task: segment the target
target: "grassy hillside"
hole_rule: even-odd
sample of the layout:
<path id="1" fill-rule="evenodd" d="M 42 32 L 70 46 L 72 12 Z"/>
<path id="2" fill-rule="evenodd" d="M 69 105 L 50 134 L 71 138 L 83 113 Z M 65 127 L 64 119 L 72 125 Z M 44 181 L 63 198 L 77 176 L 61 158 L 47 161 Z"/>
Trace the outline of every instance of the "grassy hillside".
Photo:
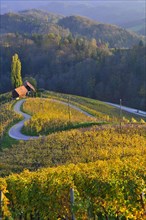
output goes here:
<path id="1" fill-rule="evenodd" d="M 28 98 L 23 107 L 24 110 L 32 115 L 32 120 L 28 128 L 29 129 L 33 123 L 37 123 L 37 128 L 48 126 L 60 126 L 60 121 L 64 123 L 68 122 L 68 107 L 52 100 L 65 101 L 75 105 L 95 116 L 96 121 L 108 119 L 108 124 L 90 126 L 88 123 L 88 127 L 65 130 L 58 132 L 54 129 L 54 133 L 47 135 L 40 136 L 40 139 L 26 141 L 8 142 L 11 144 L 5 148 L 7 128 L 4 131 L 5 138 L 1 138 L 0 161 L 0 189 L 3 193 L 3 204 L 0 210 L 0 216 L 3 212 L 3 219 L 18 219 L 22 218 L 31 219 L 31 218 L 43 220 L 49 218 L 53 220 L 60 219 L 70 219 L 73 212 L 77 219 L 90 219 L 94 218 L 103 219 L 108 218 L 114 220 L 118 218 L 141 220 L 145 218 L 144 211 L 144 203 L 141 196 L 144 191 L 145 179 L 145 163 L 146 153 L 145 149 L 146 141 L 146 125 L 138 123 L 128 123 L 124 122 L 119 127 L 119 110 L 107 105 L 100 101 L 82 97 L 45 91 L 39 94 L 41 98 Z M 1 109 L 0 116 L 2 129 L 5 128 L 5 122 L 8 117 L 7 125 L 10 125 L 12 120 L 18 117 L 13 111 L 11 102 L 7 103 L 1 103 Z M 72 123 L 90 122 L 90 118 L 82 114 L 76 110 L 71 110 L 71 117 Z M 71 210 L 70 197 L 70 188 L 74 188 L 75 202 Z M 123 112 L 123 115 L 129 119 L 132 115 Z M 9 95 L 3 94 L 3 99 Z"/>
<path id="2" fill-rule="evenodd" d="M 26 121 L 23 131 L 23 133 L 30 135 L 42 135 L 51 133 L 59 131 L 68 130 L 73 128 L 88 127 L 98 124 L 99 125 L 111 123 L 118 123 L 121 121 L 129 123 L 137 119 L 137 122 L 140 121 L 141 117 L 128 113 L 124 111 L 120 117 L 120 110 L 96 100 L 71 95 L 59 94 L 51 92 L 44 92 L 43 95 L 44 99 L 39 98 L 35 99 L 34 98 L 28 99 L 23 105 L 23 111 L 33 116 L 27 123 Z M 71 108 L 70 104 L 77 106 L 82 110 L 88 113 L 93 117 L 88 116 L 78 110 Z M 64 101 L 63 103 L 59 101 Z M 59 102 L 55 102 L 58 100 Z"/>
<path id="3" fill-rule="evenodd" d="M 102 119 L 106 120 L 106 115 L 108 119 L 114 122 L 118 121 L 120 118 L 120 110 L 101 101 L 94 99 L 68 94 L 58 93 L 50 91 L 46 91 L 41 94 L 44 98 L 52 98 L 68 102 L 68 97 L 70 103 L 75 105 L 89 113 L 94 116 L 98 118 L 98 119 L 102 118 Z M 123 117 L 125 117 L 130 120 L 133 116 L 134 117 L 139 121 L 141 117 L 139 116 L 134 115 L 130 113 L 123 111 Z"/>

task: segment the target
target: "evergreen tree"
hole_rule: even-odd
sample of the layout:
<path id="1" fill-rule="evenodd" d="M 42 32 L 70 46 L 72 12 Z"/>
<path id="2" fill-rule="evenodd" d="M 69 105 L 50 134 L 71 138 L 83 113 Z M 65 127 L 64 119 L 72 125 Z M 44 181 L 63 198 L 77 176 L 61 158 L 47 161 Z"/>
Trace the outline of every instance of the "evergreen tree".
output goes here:
<path id="1" fill-rule="evenodd" d="M 18 54 L 14 54 L 16 55 L 12 56 L 11 72 L 11 79 L 12 85 L 15 89 L 16 88 L 22 85 L 21 69 L 21 63 L 19 59 Z"/>

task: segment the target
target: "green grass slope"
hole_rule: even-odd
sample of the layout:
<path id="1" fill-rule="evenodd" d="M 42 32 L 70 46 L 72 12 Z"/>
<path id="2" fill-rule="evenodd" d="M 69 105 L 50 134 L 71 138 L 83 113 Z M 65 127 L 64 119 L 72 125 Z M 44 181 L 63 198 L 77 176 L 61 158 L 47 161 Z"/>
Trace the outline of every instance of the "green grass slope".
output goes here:
<path id="1" fill-rule="evenodd" d="M 115 107 L 109 105 L 101 101 L 89 98 L 68 94 L 59 93 L 50 91 L 46 91 L 42 93 L 41 92 L 41 96 L 45 98 L 53 98 L 59 100 L 61 100 L 67 102 L 69 101 L 70 103 L 75 105 L 82 109 L 83 110 L 98 118 L 104 118 L 105 116 L 105 120 L 107 120 L 115 122 L 119 121 L 120 118 L 121 120 L 120 111 L 120 110 Z M 141 117 L 127 112 L 125 111 L 123 111 L 123 117 L 125 117 L 130 120 L 133 117 L 139 121 L 140 121 Z"/>

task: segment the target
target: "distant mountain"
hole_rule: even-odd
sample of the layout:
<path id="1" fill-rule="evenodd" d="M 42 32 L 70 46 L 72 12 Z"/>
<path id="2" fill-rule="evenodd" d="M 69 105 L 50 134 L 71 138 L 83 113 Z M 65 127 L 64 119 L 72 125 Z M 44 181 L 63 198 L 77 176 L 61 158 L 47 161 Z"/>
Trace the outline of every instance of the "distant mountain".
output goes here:
<path id="1" fill-rule="evenodd" d="M 108 24 L 104 24 L 99 22 L 94 21 L 88 18 L 79 16 L 75 16 L 63 17 L 63 16 L 34 9 L 35 10 L 28 10 L 17 13 L 11 13 L 0 15 L 1 22 L 0 31 L 1 34 L 11 33 L 26 34 L 30 35 L 33 34 L 47 34 L 52 33 L 56 35 L 65 36 L 71 34 L 76 37 L 77 36 L 81 36 L 89 39 L 96 38 L 97 42 L 108 43 L 110 48 L 111 47 L 124 48 L 128 48 L 134 45 L 140 43 L 138 42 L 144 38 L 117 26 Z"/>
<path id="2" fill-rule="evenodd" d="M 146 37 L 146 18 L 142 18 L 144 19 L 141 19 L 129 22 L 122 24 L 121 25 L 121 26 L 130 30 L 134 32 L 136 32 L 142 35 L 145 35 Z"/>
<path id="3" fill-rule="evenodd" d="M 130 47 L 133 45 L 138 44 L 141 39 L 143 39 L 143 38 L 136 34 L 128 31 L 115 25 L 105 24 L 97 22 L 94 21 L 84 17 L 78 16 L 68 16 L 70 17 L 66 17 L 59 20 L 59 25 L 63 27 L 64 28 L 68 28 L 73 35 L 76 35 L 85 36 L 88 38 L 94 38 L 98 41 L 96 42 L 100 41 L 107 42 L 110 46 L 111 47 Z"/>
<path id="4" fill-rule="evenodd" d="M 59 35 L 65 34 L 64 32 L 69 33 L 57 25 L 58 20 L 63 17 L 63 16 L 52 14 L 54 13 L 50 13 L 34 9 L 32 10 L 30 10 L 22 11 L 18 13 L 9 13 L 2 15 L 0 15 L 1 22 L 0 31 L 1 34 L 10 33 L 30 34 L 36 33 L 39 34 L 45 34 L 50 33 L 61 34 Z"/>
<path id="5" fill-rule="evenodd" d="M 30 1 L 24 0 L 26 1 L 14 0 L 1 0 L 0 7 L 1 10 L 0 11 L 1 14 L 9 13 L 10 12 L 14 12 L 12 13 L 24 10 L 37 9 L 41 9 L 39 8 L 43 6 L 46 5 L 46 3 L 42 1 L 41 2 L 39 1 Z"/>
<path id="6" fill-rule="evenodd" d="M 94 1 L 90 0 L 84 1 L 75 1 L 77 0 L 69 1 L 36 1 L 38 0 L 32 1 L 27 0 L 25 1 L 21 1 L 17 0 L 13 1 L 9 0 L 1 0 L 1 13 L 3 14 L 9 12 L 17 12 L 21 10 L 30 9 L 40 9 L 55 13 L 64 15 L 65 16 L 75 15 L 86 16 L 97 21 L 99 21 L 105 23 L 117 24 L 118 25 L 144 18 L 145 14 L 145 1 L 135 1 L 131 0 L 123 1 L 125 0 L 115 1 L 108 0 L 104 1 Z"/>

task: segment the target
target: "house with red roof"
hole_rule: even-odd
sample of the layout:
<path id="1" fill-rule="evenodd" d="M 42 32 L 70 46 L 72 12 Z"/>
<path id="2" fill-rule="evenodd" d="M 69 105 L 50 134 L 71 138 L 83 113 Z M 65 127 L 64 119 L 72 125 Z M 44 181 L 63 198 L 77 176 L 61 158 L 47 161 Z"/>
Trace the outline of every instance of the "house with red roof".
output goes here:
<path id="1" fill-rule="evenodd" d="M 36 92 L 35 88 L 27 81 L 24 83 L 25 84 L 21 86 L 16 88 L 12 91 L 12 97 L 15 98 L 23 98 L 30 94 L 31 93 Z"/>

